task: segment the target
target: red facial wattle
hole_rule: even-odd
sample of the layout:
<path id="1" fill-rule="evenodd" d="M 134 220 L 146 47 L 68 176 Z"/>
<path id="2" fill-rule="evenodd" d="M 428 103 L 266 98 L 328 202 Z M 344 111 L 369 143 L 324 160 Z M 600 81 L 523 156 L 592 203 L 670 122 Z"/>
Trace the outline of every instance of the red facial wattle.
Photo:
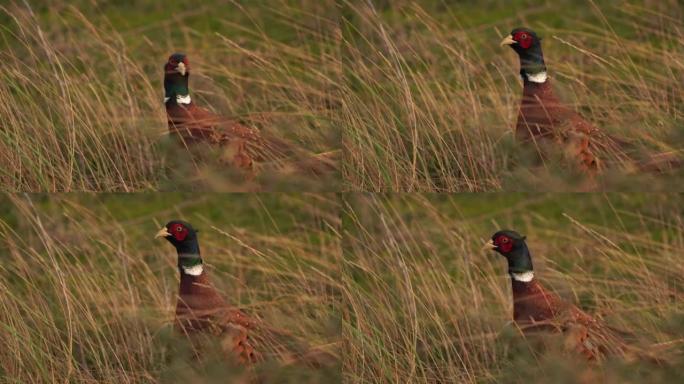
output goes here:
<path id="1" fill-rule="evenodd" d="M 169 229 L 169 231 L 174 238 L 178 241 L 184 241 L 188 233 L 188 230 L 183 225 L 179 224 L 173 224 Z"/>
<path id="2" fill-rule="evenodd" d="M 165 71 L 168 72 L 174 72 L 176 67 L 177 67 L 177 63 L 170 61 L 165 65 Z"/>
<path id="3" fill-rule="evenodd" d="M 499 251 L 503 253 L 508 253 L 512 250 L 513 246 L 513 241 L 505 235 L 501 235 L 494 240 L 494 243 Z"/>
<path id="4" fill-rule="evenodd" d="M 513 37 L 513 38 L 521 48 L 526 49 L 527 49 L 531 46 L 533 41 L 532 37 L 529 33 L 525 32 L 517 32 Z"/>
<path id="5" fill-rule="evenodd" d="M 185 65 L 186 69 L 189 69 L 190 68 L 189 63 L 186 57 L 185 57 L 180 61 Z"/>
<path id="6" fill-rule="evenodd" d="M 171 56 L 167 62 L 165 66 L 165 71 L 170 72 L 175 72 L 178 65 L 181 61 L 185 66 L 186 70 L 190 69 L 189 68 L 189 63 L 186 57 L 179 61 Z"/>

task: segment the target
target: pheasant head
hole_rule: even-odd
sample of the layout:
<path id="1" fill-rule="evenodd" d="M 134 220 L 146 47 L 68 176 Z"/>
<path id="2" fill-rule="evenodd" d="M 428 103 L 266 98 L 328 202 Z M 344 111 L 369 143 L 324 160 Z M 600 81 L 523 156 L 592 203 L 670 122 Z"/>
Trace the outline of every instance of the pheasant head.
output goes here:
<path id="1" fill-rule="evenodd" d="M 529 278 L 530 280 L 533 276 L 533 269 L 530 252 L 525 241 L 526 237 L 512 230 L 502 230 L 495 233 L 492 237 L 490 241 L 486 243 L 485 248 L 493 250 L 497 252 L 506 258 L 508 263 L 508 271 L 511 276 L 517 280 Z"/>
<path id="2" fill-rule="evenodd" d="M 501 42 L 501 46 L 509 45 L 518 55 L 520 60 L 520 73 L 524 81 L 543 82 L 546 80 L 546 69 L 541 46 L 541 39 L 533 30 L 526 28 L 516 28 L 511 31 L 510 35 L 506 36 Z"/>
<path id="3" fill-rule="evenodd" d="M 178 267 L 182 274 L 197 276 L 203 272 L 203 262 L 201 257 L 197 234 L 198 232 L 189 223 L 179 220 L 174 220 L 169 222 L 157 232 L 155 238 L 162 237 L 168 241 L 176 248 L 178 256 Z"/>
<path id="4" fill-rule="evenodd" d="M 165 104 L 190 104 L 191 100 L 189 93 L 188 83 L 190 66 L 186 55 L 181 53 L 174 53 L 168 58 L 167 62 L 164 66 L 164 78 L 165 100 Z"/>

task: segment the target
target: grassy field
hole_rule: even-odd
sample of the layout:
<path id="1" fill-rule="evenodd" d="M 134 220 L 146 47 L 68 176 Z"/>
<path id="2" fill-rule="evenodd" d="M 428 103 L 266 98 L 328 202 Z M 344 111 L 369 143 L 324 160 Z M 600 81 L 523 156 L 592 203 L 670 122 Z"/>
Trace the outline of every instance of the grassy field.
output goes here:
<path id="1" fill-rule="evenodd" d="M 55 0 L 46 2 L 14 1 L 0 8 L 0 52 L 5 76 L 0 85 L 0 181 L 5 191 L 74 191 L 204 190 L 221 191 L 414 191 L 583 190 L 589 187 L 553 153 L 540 165 L 532 152 L 520 148 L 511 135 L 521 92 L 516 56 L 497 42 L 515 26 L 531 26 L 543 36 L 546 61 L 559 96 L 602 130 L 633 143 L 626 152 L 638 160 L 663 151 L 680 155 L 683 149 L 684 59 L 682 24 L 684 9 L 679 1 L 594 1 L 564 0 L 552 3 L 527 0 L 504 1 L 319 1 L 303 0 L 247 1 L 213 0 L 199 5 L 179 0 L 111 5 L 81 0 L 71 3 Z M 317 176 L 299 173 L 290 164 L 262 163 L 260 175 L 253 181 L 217 161 L 222 150 L 205 146 L 186 152 L 168 137 L 162 98 L 162 66 L 171 51 L 187 52 L 192 65 L 191 90 L 195 101 L 221 114 L 260 128 L 266 134 L 289 139 L 303 156 L 333 152 L 343 158 L 340 171 Z M 606 152 L 600 159 L 609 167 L 590 188 L 604 190 L 665 190 L 684 181 L 684 172 L 677 170 L 661 174 L 641 174 L 622 158 Z"/>
<path id="2" fill-rule="evenodd" d="M 206 1 L 199 4 L 180 0 L 107 3 L 83 1 L 13 1 L 0 5 L 0 58 L 3 64 L 3 80 L 0 84 L 0 191 L 137 191 L 142 190 L 287 191 L 292 190 L 337 191 L 340 177 L 334 172 L 316 177 L 295 172 L 285 163 L 262 164 L 259 177 L 248 181 L 217 161 L 219 149 L 196 148 L 191 155 L 166 135 L 168 130 L 163 101 L 163 66 L 172 52 L 186 52 L 191 64 L 190 88 L 194 101 L 220 114 L 260 128 L 265 134 L 285 138 L 295 145 L 302 157 L 339 150 L 341 143 L 333 111 L 339 104 L 338 90 L 341 73 L 337 13 L 331 2 L 300 0 L 255 1 Z"/>
<path id="3" fill-rule="evenodd" d="M 643 194 L 549 195 L 512 194 L 456 195 L 359 195 L 346 196 L 343 208 L 344 300 L 349 306 L 343 322 L 343 335 L 348 342 L 345 354 L 356 357 L 345 361 L 344 378 L 351 383 L 579 383 L 602 382 L 609 383 L 678 382 L 684 363 L 684 300 L 684 270 L 680 259 L 684 242 L 684 198 L 680 195 Z M 509 323 L 512 318 L 511 288 L 504 257 L 480 249 L 497 229 L 514 229 L 527 236 L 537 276 L 548 288 L 610 325 L 636 335 L 635 345 L 652 349 L 671 362 L 671 366 L 656 366 L 649 363 L 612 361 L 601 366 L 588 365 L 557 348 L 541 352 L 525 341 Z M 550 336 L 549 345 L 561 346 L 563 342 Z"/>
<path id="4" fill-rule="evenodd" d="M 205 353 L 195 359 L 183 337 L 173 331 L 172 324 L 178 286 L 176 252 L 169 243 L 152 237 L 161 226 L 171 219 L 184 218 L 198 228 L 203 256 L 215 284 L 228 301 L 277 328 L 286 330 L 303 345 L 323 347 L 337 354 L 340 335 L 340 286 L 339 203 L 336 195 L 233 195 L 140 194 L 132 196 L 110 195 L 0 196 L 0 290 L 0 383 L 68 382 L 73 383 L 214 382 L 240 381 L 242 370 L 226 364 L 218 354 Z M 282 367 L 271 360 L 254 367 L 270 382 L 314 383 L 340 381 L 340 366 L 314 370 L 295 365 Z"/>
<path id="5" fill-rule="evenodd" d="M 649 153 L 674 152 L 681 155 L 684 148 L 684 66 L 683 23 L 684 7 L 679 1 L 588 1 L 566 0 L 550 2 L 534 0 L 458 2 L 426 1 L 406 1 L 342 2 L 342 57 L 344 70 L 342 119 L 345 156 L 343 175 L 348 189 L 356 191 L 435 191 L 442 192 L 515 190 L 569 191 L 588 187 L 553 154 L 542 165 L 516 143 L 512 134 L 522 92 L 517 55 L 508 48 L 500 48 L 498 42 L 516 26 L 532 27 L 542 37 L 546 64 L 559 97 L 606 133 L 632 141 L 632 148 L 625 150 L 637 159 L 645 159 Z M 602 190 L 668 190 L 672 184 L 682 184 L 684 174 L 679 170 L 661 174 L 635 174 L 632 164 L 615 158 L 614 154 L 604 154 L 602 160 L 609 168 L 593 187 Z"/>
<path id="6" fill-rule="evenodd" d="M 481 0 L 352 0 L 64 1 L 9 0 L 0 4 L 0 260 L 0 382 L 241 382 L 245 372 L 211 353 L 194 356 L 187 341 L 172 330 L 178 278 L 175 250 L 153 234 L 168 220 L 182 217 L 199 228 L 203 254 L 217 286 L 230 301 L 310 346 L 326 346 L 340 355 L 340 366 L 323 369 L 283 366 L 272 360 L 254 367 L 269 382 L 434 383 L 565 382 L 673 382 L 684 368 L 684 265 L 684 194 L 660 194 L 684 186 L 684 169 L 644 174 L 613 154 L 600 154 L 607 168 L 592 184 L 571 170 L 560 154 L 550 153 L 542 163 L 512 137 L 522 91 L 517 56 L 498 42 L 516 26 L 530 26 L 542 36 L 546 63 L 558 97 L 603 131 L 631 142 L 630 156 L 641 160 L 654 153 L 684 154 L 684 4 L 677 0 Z M 635 334 L 634 344 L 656 351 L 672 364 L 615 361 L 594 367 L 554 349 L 541 353 L 511 328 L 511 294 L 504 258 L 480 250 L 493 231 L 512 228 L 528 236 L 537 274 L 548 287 L 613 326 Z M 169 136 L 163 98 L 163 65 L 172 52 L 187 53 L 191 67 L 190 92 L 195 103 L 294 144 L 293 158 L 258 165 L 259 174 L 252 179 L 220 162 L 224 149 L 200 144 L 187 149 Z M 297 171 L 295 165 L 317 154 L 333 154 L 341 159 L 336 170 L 315 175 Z M 132 194 L 1 194 L 5 192 L 153 192 Z M 547 193 L 597 189 L 602 194 Z"/>

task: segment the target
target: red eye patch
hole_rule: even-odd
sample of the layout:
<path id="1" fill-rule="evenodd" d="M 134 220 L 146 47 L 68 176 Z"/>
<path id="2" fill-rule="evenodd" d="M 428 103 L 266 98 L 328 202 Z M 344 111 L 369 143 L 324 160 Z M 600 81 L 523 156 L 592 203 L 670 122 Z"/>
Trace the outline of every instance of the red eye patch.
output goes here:
<path id="1" fill-rule="evenodd" d="M 165 66 L 165 70 L 169 71 L 174 70 L 178 65 L 178 64 L 182 62 L 185 66 L 187 71 L 188 68 L 189 70 L 189 63 L 186 57 L 179 61 L 172 56 L 172 57 L 170 57 Z"/>
<path id="2" fill-rule="evenodd" d="M 529 33 L 520 31 L 522 32 L 517 32 L 513 37 L 513 38 L 518 44 L 518 45 L 524 49 L 528 49 L 532 44 L 533 43 L 533 39 L 531 35 Z"/>
<path id="3" fill-rule="evenodd" d="M 499 235 L 494 241 L 494 243 L 497 247 L 499 251 L 503 253 L 507 253 L 511 251 L 513 247 L 513 241 L 508 237 L 504 235 Z"/>
<path id="4" fill-rule="evenodd" d="M 170 228 L 170 232 L 174 237 L 177 241 L 183 241 L 186 237 L 188 233 L 188 230 L 183 225 L 179 224 L 172 224 Z"/>

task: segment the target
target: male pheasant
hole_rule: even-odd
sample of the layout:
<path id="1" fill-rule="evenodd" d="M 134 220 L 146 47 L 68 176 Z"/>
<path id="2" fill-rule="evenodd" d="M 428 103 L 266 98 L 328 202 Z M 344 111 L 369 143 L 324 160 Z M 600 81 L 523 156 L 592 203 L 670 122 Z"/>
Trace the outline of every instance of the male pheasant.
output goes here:
<path id="1" fill-rule="evenodd" d="M 679 165 L 681 161 L 671 153 L 653 154 L 645 161 L 635 161 L 624 149 L 629 145 L 627 141 L 615 138 L 603 133 L 556 97 L 547 74 L 540 38 L 534 31 L 526 28 L 516 28 L 500 42 L 502 46 L 508 45 L 516 52 L 520 60 L 520 74 L 524 83 L 523 94 L 518 114 L 515 133 L 518 140 L 524 143 L 533 144 L 538 150 L 547 142 L 559 144 L 565 157 L 572 163 L 576 164 L 580 170 L 592 175 L 597 173 L 602 166 L 598 154 L 610 154 L 626 164 L 631 164 L 644 171 L 663 171 Z"/>
<path id="2" fill-rule="evenodd" d="M 204 267 L 200 251 L 197 232 L 188 222 L 175 220 L 168 223 L 158 231 L 155 238 L 162 237 L 168 240 L 176 249 L 180 277 L 179 292 L 176 307 L 175 325 L 177 330 L 189 336 L 204 334 L 216 335 L 221 337 L 223 349 L 237 358 L 240 363 L 249 364 L 263 360 L 264 353 L 270 351 L 273 356 L 278 356 L 283 363 L 301 363 L 314 367 L 333 364 L 337 361 L 333 355 L 323 350 L 311 349 L 301 344 L 284 331 L 275 329 L 249 316 L 242 311 L 227 304 L 212 284 Z"/>
<path id="3" fill-rule="evenodd" d="M 212 285 L 207 273 L 204 269 L 197 236 L 197 232 L 189 223 L 181 221 L 171 221 L 158 232 L 155 237 L 163 237 L 176 247 L 180 277 L 180 282 L 175 314 L 175 326 L 179 332 L 190 335 L 199 332 L 210 333 L 223 336 L 228 350 L 233 352 L 240 362 L 251 363 L 260 359 L 260 354 L 256 351 L 250 339 L 250 334 L 256 326 L 256 322 L 240 310 L 229 306 Z"/>
<path id="4" fill-rule="evenodd" d="M 252 169 L 254 161 L 267 161 L 276 159 L 287 155 L 292 148 L 288 143 L 282 140 L 273 138 L 265 138 L 257 129 L 248 127 L 236 121 L 219 116 L 204 108 L 197 106 L 192 100 L 188 87 L 190 71 L 190 65 L 186 55 L 179 53 L 174 53 L 169 58 L 164 67 L 164 73 L 165 105 L 170 133 L 186 144 L 198 142 L 205 142 L 226 147 L 230 163 L 236 167 L 243 169 Z"/>
<path id="5" fill-rule="evenodd" d="M 531 255 L 524 237 L 515 231 L 503 230 L 495 233 L 485 247 L 495 251 L 504 256 L 508 263 L 508 272 L 511 278 L 513 295 L 513 317 L 516 324 L 528 335 L 539 331 L 562 332 L 565 340 L 564 347 L 581 355 L 591 361 L 602 361 L 608 356 L 619 356 L 631 359 L 635 357 L 658 361 L 645 352 L 628 345 L 617 331 L 603 324 L 574 305 L 562 299 L 554 293 L 544 288 L 534 276 Z"/>

